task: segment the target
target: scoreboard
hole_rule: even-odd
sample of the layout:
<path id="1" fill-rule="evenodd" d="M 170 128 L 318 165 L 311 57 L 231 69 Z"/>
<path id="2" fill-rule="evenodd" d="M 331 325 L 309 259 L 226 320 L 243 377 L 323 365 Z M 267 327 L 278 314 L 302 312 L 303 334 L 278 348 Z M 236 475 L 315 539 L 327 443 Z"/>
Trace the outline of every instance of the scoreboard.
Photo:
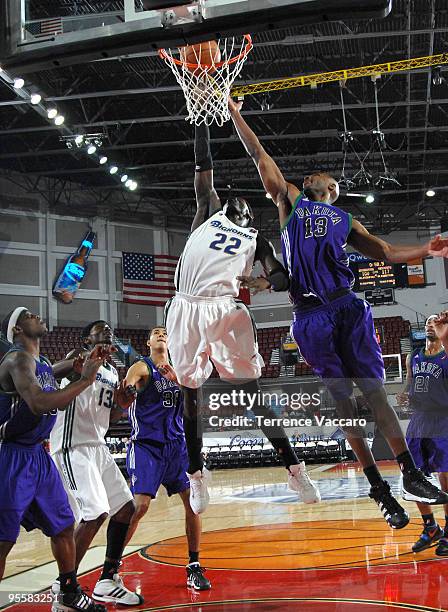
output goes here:
<path id="1" fill-rule="evenodd" d="M 367 289 L 384 288 L 391 288 L 396 287 L 397 284 L 393 264 L 389 264 L 382 261 L 368 261 L 358 263 L 358 283 L 359 291 L 363 291 Z"/>
<path id="2" fill-rule="evenodd" d="M 424 287 L 426 283 L 424 271 L 424 265 L 422 260 L 399 264 L 393 264 L 383 261 L 369 259 L 357 253 L 348 253 L 349 265 L 355 279 L 353 290 L 356 292 L 362 292 L 367 290 L 405 288 L 414 287 Z"/>

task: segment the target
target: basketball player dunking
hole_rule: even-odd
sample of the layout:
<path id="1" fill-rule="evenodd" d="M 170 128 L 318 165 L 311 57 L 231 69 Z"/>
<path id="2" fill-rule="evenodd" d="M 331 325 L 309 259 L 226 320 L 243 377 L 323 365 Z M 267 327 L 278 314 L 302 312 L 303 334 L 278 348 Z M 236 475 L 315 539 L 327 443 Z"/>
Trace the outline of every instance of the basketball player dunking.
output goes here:
<path id="1" fill-rule="evenodd" d="M 58 390 L 51 365 L 40 354 L 40 339 L 47 331 L 44 321 L 24 307 L 18 307 L 5 318 L 2 324 L 2 331 L 13 347 L 0 362 L 0 472 L 2 476 L 2 493 L 0 497 L 0 581 L 3 575 L 6 557 L 16 541 L 22 524 L 28 531 L 38 527 L 47 536 L 51 538 L 52 550 L 59 569 L 60 593 L 52 605 L 53 612 L 66 612 L 74 610 L 88 612 L 107 612 L 105 607 L 92 601 L 81 589 L 77 581 L 75 544 L 73 535 L 74 517 L 58 471 L 42 444 L 48 437 L 56 419 L 56 410 L 62 409 L 93 384 L 106 354 L 104 347 L 98 347 L 85 361 L 78 381 L 72 383 L 62 390 Z"/>
<path id="2" fill-rule="evenodd" d="M 335 401 L 337 411 L 341 418 L 356 419 L 356 405 L 353 393 L 353 379 L 357 383 L 372 410 L 376 423 L 391 447 L 403 474 L 404 491 L 425 503 L 443 504 L 448 502 L 448 496 L 430 483 L 416 467 L 405 441 L 396 414 L 388 402 L 384 386 L 384 366 L 381 352 L 376 338 L 370 306 L 351 291 L 353 276 L 349 268 L 345 247 L 347 242 L 362 254 L 377 260 L 401 262 L 417 257 L 434 256 L 448 256 L 448 241 L 438 236 L 423 246 L 404 246 L 392 245 L 372 235 L 349 214 L 334 206 L 339 194 L 339 186 L 336 180 L 327 173 L 317 172 L 305 177 L 302 191 L 286 181 L 277 165 L 267 153 L 240 114 L 241 105 L 229 100 L 231 117 L 242 142 L 255 163 L 267 193 L 271 195 L 278 208 L 284 259 L 289 271 L 289 291 L 294 307 L 293 335 L 305 360 L 325 382 Z M 409 521 L 409 516 L 393 497 L 388 484 L 382 479 L 360 427 L 345 428 L 349 442 L 357 456 L 371 485 L 370 497 L 375 500 L 389 525 L 395 528 L 405 527 Z M 251 286 L 252 280 L 247 278 L 246 285 Z"/>
<path id="3" fill-rule="evenodd" d="M 142 596 L 126 588 L 119 573 L 119 568 L 131 519 L 135 509 L 132 494 L 105 442 L 105 437 L 111 422 L 118 420 L 122 414 L 120 407 L 116 405 L 117 397 L 122 397 L 125 401 L 127 392 L 129 396 L 127 407 L 134 401 L 135 390 L 121 385 L 119 396 L 116 392 L 119 380 L 118 373 L 111 363 L 104 361 L 93 384 L 82 392 L 64 412 L 58 411 L 56 422 L 50 436 L 50 451 L 62 478 L 73 511 L 78 524 L 74 534 L 76 545 L 76 568 L 80 564 L 99 529 L 108 517 L 106 556 L 100 577 L 93 590 L 93 598 L 105 602 L 129 606 L 137 606 L 144 602 Z M 69 360 L 99 345 L 112 346 L 113 332 L 107 322 L 100 320 L 91 323 L 82 330 L 80 340 L 82 348 L 70 352 Z M 57 580 L 53 585 L 53 592 L 59 592 L 59 585 Z M 64 387 L 70 383 L 66 377 L 60 384 Z"/>
<path id="4" fill-rule="evenodd" d="M 207 126 L 199 126 L 195 133 L 195 158 L 196 166 L 195 183 L 197 210 L 185 248 L 179 260 L 175 276 L 176 296 L 166 304 L 165 313 L 169 351 L 177 377 L 184 393 L 184 427 L 189 458 L 190 502 L 194 513 L 203 512 L 208 502 L 207 483 L 208 473 L 202 462 L 202 427 L 198 404 L 198 390 L 212 373 L 212 360 L 222 380 L 240 385 L 240 390 L 258 398 L 262 396 L 259 383 L 263 361 L 259 354 L 254 324 L 247 307 L 236 299 L 239 293 L 240 283 L 236 277 L 249 274 L 255 261 L 260 261 L 268 276 L 270 286 L 277 291 L 286 289 L 288 278 L 285 270 L 275 256 L 272 246 L 250 225 L 254 217 L 248 203 L 242 198 L 230 198 L 223 207 L 213 185 L 213 167 Z M 319 492 L 308 476 L 303 463 L 299 463 L 282 427 L 263 424 L 262 430 L 281 457 L 287 469 L 290 488 L 298 492 L 304 502 L 313 503 L 320 500 Z M 260 402 L 252 408 L 256 416 L 275 420 L 277 415 Z"/>
<path id="5" fill-rule="evenodd" d="M 183 397 L 178 385 L 174 371 L 169 364 L 166 328 L 159 326 L 149 331 L 147 343 L 151 356 L 142 358 L 131 366 L 126 375 L 125 384 L 135 386 L 138 392 L 137 399 L 129 410 L 129 418 L 132 428 L 131 441 L 127 450 L 127 468 L 136 504 L 136 512 L 133 517 L 127 538 L 129 542 L 143 516 L 147 513 L 151 500 L 155 498 L 159 488 L 163 484 L 169 496 L 179 494 L 185 507 L 186 531 L 189 554 L 189 562 L 186 568 L 187 574 L 187 585 L 197 590 L 207 590 L 211 588 L 210 582 L 205 576 L 199 562 L 199 550 L 201 534 L 201 518 L 192 511 L 189 500 L 188 458 L 185 441 L 182 417 L 183 411 Z"/>
<path id="6" fill-rule="evenodd" d="M 426 343 L 424 348 L 417 349 L 408 356 L 406 364 L 407 369 L 406 392 L 396 395 L 399 405 L 410 404 L 412 413 L 406 434 L 406 439 L 411 453 L 417 466 L 427 475 L 437 473 L 443 490 L 448 493 L 448 358 L 447 354 L 448 342 L 448 326 L 442 323 L 443 316 L 431 315 L 425 322 Z M 421 552 L 439 541 L 434 554 L 440 556 L 448 556 L 448 505 L 444 505 L 445 513 L 445 525 L 443 530 L 436 521 L 430 505 L 416 501 L 423 520 L 423 530 L 419 538 L 412 547 L 413 552 Z M 414 497 L 407 497 L 404 492 L 403 497 L 412 502 Z"/>

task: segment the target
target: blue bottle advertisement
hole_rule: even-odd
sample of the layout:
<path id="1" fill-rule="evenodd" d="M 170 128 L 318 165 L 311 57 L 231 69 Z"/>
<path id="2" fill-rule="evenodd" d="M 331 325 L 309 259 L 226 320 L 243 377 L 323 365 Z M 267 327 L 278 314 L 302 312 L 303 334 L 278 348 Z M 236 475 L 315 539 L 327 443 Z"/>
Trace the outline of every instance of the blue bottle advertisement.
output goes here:
<path id="1" fill-rule="evenodd" d="M 66 304 L 71 303 L 85 276 L 88 265 L 88 258 L 93 247 L 96 236 L 95 232 L 89 230 L 82 241 L 75 254 L 70 257 L 66 262 L 53 287 L 53 296 L 58 300 Z"/>

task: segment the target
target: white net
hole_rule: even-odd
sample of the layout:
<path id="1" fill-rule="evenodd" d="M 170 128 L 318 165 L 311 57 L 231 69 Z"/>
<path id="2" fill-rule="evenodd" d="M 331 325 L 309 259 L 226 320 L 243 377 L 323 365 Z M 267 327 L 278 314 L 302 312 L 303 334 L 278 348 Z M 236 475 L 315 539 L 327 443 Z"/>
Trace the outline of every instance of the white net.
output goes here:
<path id="1" fill-rule="evenodd" d="M 171 69 L 183 91 L 186 100 L 188 116 L 186 120 L 196 125 L 217 123 L 220 127 L 231 118 L 228 108 L 228 101 L 233 83 L 242 70 L 245 61 L 253 46 L 250 35 L 246 35 L 239 42 L 235 36 L 186 48 L 161 50 L 160 55 Z M 185 50 L 188 49 L 188 58 Z"/>

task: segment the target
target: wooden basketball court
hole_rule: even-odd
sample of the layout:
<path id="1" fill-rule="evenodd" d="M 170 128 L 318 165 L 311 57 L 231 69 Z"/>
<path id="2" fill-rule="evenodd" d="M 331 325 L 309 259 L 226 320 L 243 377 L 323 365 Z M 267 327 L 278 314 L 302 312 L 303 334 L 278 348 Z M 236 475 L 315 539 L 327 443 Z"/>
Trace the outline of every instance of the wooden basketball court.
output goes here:
<path id="1" fill-rule="evenodd" d="M 129 588 L 141 590 L 146 602 L 138 610 L 247 611 L 251 610 L 324 612 L 397 611 L 448 611 L 448 562 L 434 556 L 434 548 L 415 555 L 410 548 L 422 530 L 415 505 L 404 503 L 412 518 L 410 525 L 402 531 L 393 531 L 387 527 L 374 503 L 365 496 L 367 488 L 363 475 L 357 464 L 309 466 L 309 473 L 319 482 L 323 500 L 320 504 L 309 506 L 294 502 L 293 494 L 287 491 L 284 468 L 271 468 L 221 471 L 214 472 L 211 490 L 211 503 L 203 518 L 203 540 L 201 560 L 213 585 L 211 591 L 199 593 L 186 589 L 185 582 L 186 546 L 183 511 L 180 501 L 161 492 L 137 532 L 121 568 Z M 55 572 L 48 540 L 38 532 L 22 535 L 9 558 L 3 590 L 14 585 L 14 575 L 20 574 L 20 582 L 34 592 L 47 590 Z M 105 533 L 103 528 L 89 554 L 81 582 L 91 593 L 104 555 Z M 396 491 L 399 471 L 392 462 L 384 462 L 381 469 Z M 35 610 L 38 603 L 25 603 L 8 607 L 16 611 Z M 443 507 L 435 512 L 443 525 Z"/>

